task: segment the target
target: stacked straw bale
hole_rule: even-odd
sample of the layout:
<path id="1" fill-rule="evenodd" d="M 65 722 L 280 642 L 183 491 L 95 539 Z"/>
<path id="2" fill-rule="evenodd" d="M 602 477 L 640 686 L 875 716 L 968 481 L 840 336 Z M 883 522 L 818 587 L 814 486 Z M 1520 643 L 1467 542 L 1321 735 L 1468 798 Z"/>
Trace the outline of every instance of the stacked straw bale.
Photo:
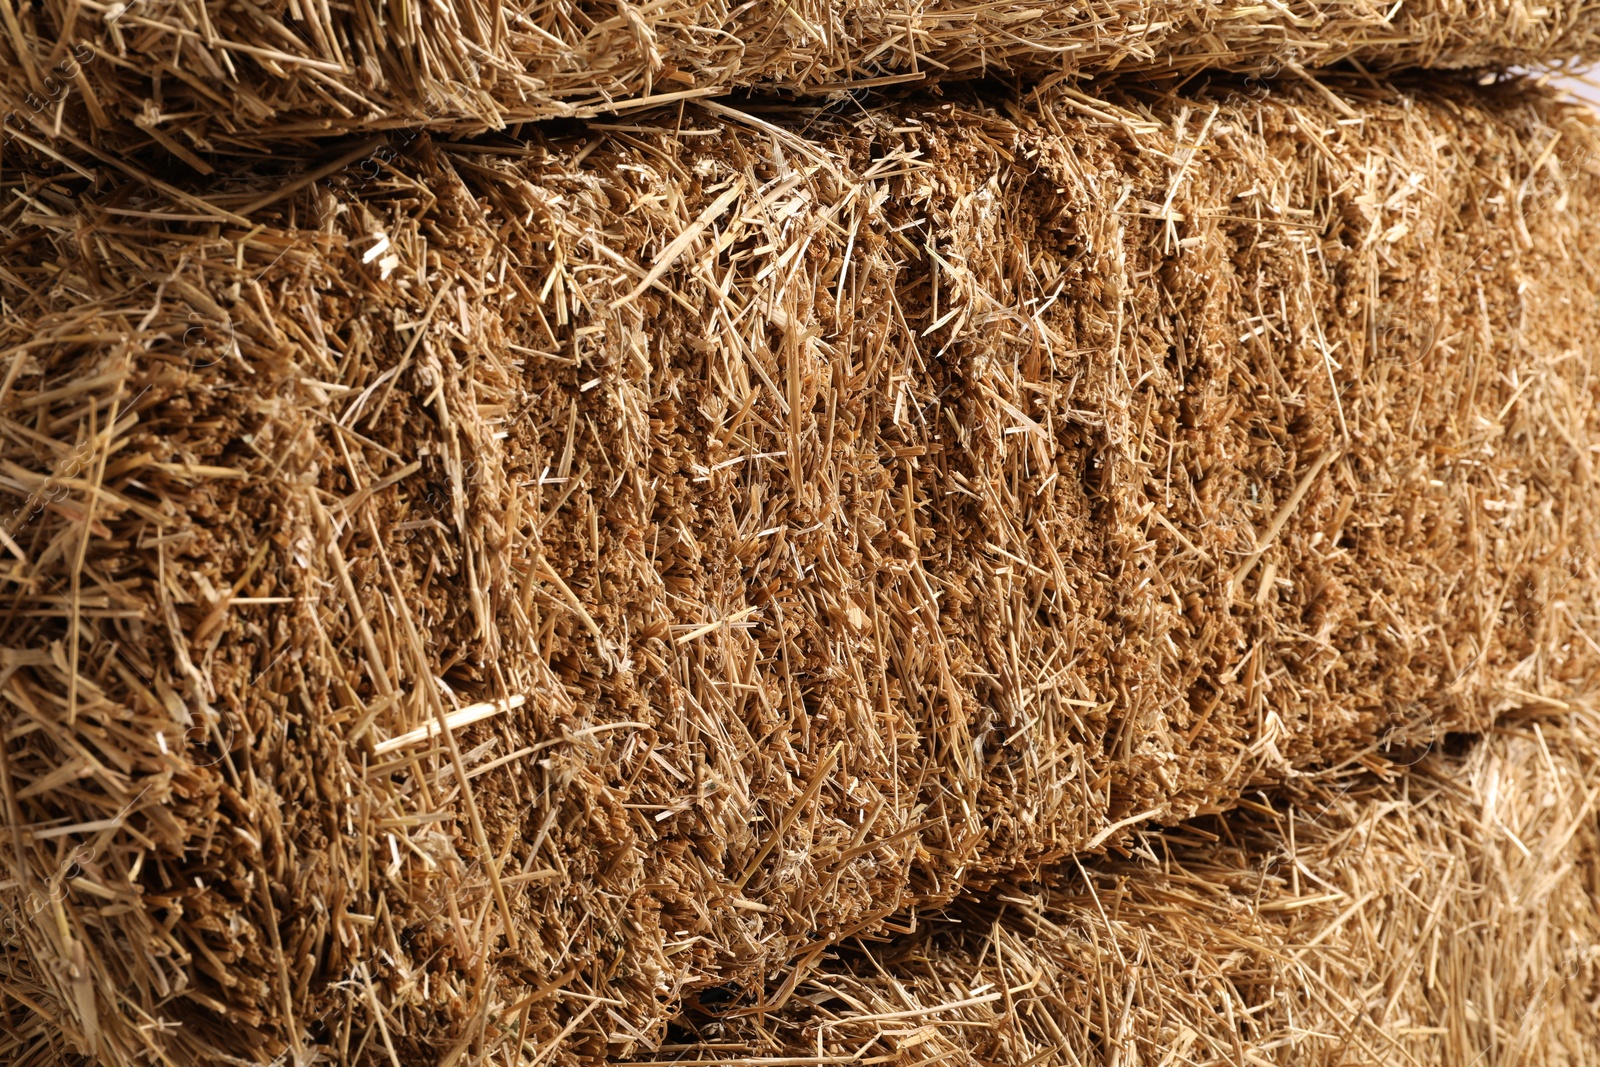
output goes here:
<path id="1" fill-rule="evenodd" d="M 6 937 L 0 986 L 17 1063 L 85 1053 L 111 1064 L 327 1056 L 339 1062 L 455 1063 L 498 1048 L 564 1064 L 640 1054 L 658 1044 L 683 998 L 785 997 L 831 947 L 1063 858 L 1128 842 L 1136 825 L 1202 816 L 1319 767 L 1367 768 L 1525 706 L 1558 708 L 1594 687 L 1593 475 L 1600 134 L 1586 111 L 1522 89 L 1415 91 L 1355 82 L 1257 97 L 1226 85 L 1085 104 L 1071 94 L 752 115 L 713 102 L 485 143 L 408 142 L 344 168 L 270 162 L 157 191 L 109 166 L 9 171 L 0 231 L 2 485 L 12 497 L 0 743 Z"/>
<path id="2" fill-rule="evenodd" d="M 783 1008 L 757 1016 L 735 1010 L 684 1019 L 683 1031 L 719 1062 L 835 1062 L 1004 1064 L 1587 1064 L 1600 1048 L 1600 919 L 1593 904 L 1600 885 L 1600 839 L 1593 806 L 1600 793 L 1600 721 L 1585 712 L 1503 729 L 1455 756 L 1436 752 L 1391 781 L 1364 774 L 1307 781 L 1272 804 L 1246 800 L 1234 812 L 1139 837 L 1131 857 L 1094 862 L 1054 886 L 1016 886 L 930 918 L 914 937 L 842 946 L 801 981 Z"/>
<path id="3" fill-rule="evenodd" d="M 1022 77 L 1089 77 L 1114 71 L 1190 74 L 1204 69 L 1280 73 L 1352 59 L 1371 68 L 1535 66 L 1597 54 L 1600 12 L 1583 2 L 1531 5 L 1521 0 L 1430 0 L 1401 4 L 1369 0 L 1305 0 L 1291 4 L 1025 0 L 804 0 L 731 4 L 725 0 L 661 0 L 644 4 L 543 1 L 522 7 L 459 1 L 429 4 L 225 3 L 220 0 L 50 0 L 16 6 L 7 0 L 0 10 L 0 112 L 21 135 L 91 152 L 144 145 L 209 174 L 213 151 L 257 154 L 264 141 L 298 140 L 401 127 L 473 132 L 548 118 L 593 116 L 655 97 L 658 102 L 749 88 L 817 93 L 897 82 L 974 78 L 1003 71 Z"/>

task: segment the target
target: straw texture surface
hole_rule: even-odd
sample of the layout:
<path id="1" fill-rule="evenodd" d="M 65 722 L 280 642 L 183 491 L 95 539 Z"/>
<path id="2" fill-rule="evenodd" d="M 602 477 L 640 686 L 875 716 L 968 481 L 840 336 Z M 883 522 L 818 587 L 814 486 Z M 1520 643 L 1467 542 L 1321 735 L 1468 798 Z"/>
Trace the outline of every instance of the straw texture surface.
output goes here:
<path id="1" fill-rule="evenodd" d="M 1042 95 L 760 115 L 709 102 L 487 142 L 330 146 L 325 162 L 270 162 L 187 185 L 108 165 L 9 171 L 0 231 L 0 485 L 7 495 L 1 755 L 4 1060 L 49 1064 L 72 1049 L 114 1064 L 326 1057 L 337 1063 L 456 1063 L 498 1049 L 557 1064 L 651 1056 L 681 1002 L 783 1000 L 835 944 L 910 928 L 910 916 L 1132 841 L 1137 829 L 1231 809 L 1259 789 L 1296 789 L 1305 773 L 1378 769 L 1527 707 L 1562 710 L 1594 688 L 1594 480 L 1598 134 L 1588 111 L 1521 88 L 1410 90 L 1350 80 L 1253 96 L 1249 86 L 1191 86 L 1190 97 Z"/>
<path id="2" fill-rule="evenodd" d="M 142 149 L 205 173 L 219 153 L 257 155 L 265 145 L 401 127 L 473 132 L 534 120 L 632 111 L 647 97 L 667 101 L 746 88 L 820 94 L 876 84 L 1000 76 L 1028 80 L 1093 77 L 1115 71 L 1186 75 L 1208 69 L 1288 75 L 1351 58 L 1368 69 L 1530 67 L 1598 54 L 1600 11 L 1583 1 L 1532 5 L 1524 0 L 1430 0 L 1401 4 L 1356 0 L 1236 3 L 1022 0 L 808 0 L 742 3 L 719 0 L 655 0 L 645 4 L 543 0 L 523 5 L 454 0 L 425 4 L 191 0 L 49 0 L 0 6 L 0 111 L 15 136 L 48 141 L 67 153 Z"/>
<path id="3" fill-rule="evenodd" d="M 1600 724 L 1588 712 L 1499 730 L 1460 754 L 1434 753 L 1389 781 L 1366 774 L 1320 779 L 1267 802 L 1246 800 L 1230 814 L 1139 837 L 1129 856 L 1088 863 L 1056 886 L 1015 886 L 927 918 L 915 935 L 843 946 L 801 980 L 784 1008 L 761 1015 L 699 1012 L 686 1019 L 662 1061 L 674 1063 L 1115 1064 L 1589 1064 L 1600 1045 L 1594 1002 L 1600 995 L 1600 925 L 1594 905 L 1600 861 L 1593 806 L 1600 789 L 1594 739 Z"/>

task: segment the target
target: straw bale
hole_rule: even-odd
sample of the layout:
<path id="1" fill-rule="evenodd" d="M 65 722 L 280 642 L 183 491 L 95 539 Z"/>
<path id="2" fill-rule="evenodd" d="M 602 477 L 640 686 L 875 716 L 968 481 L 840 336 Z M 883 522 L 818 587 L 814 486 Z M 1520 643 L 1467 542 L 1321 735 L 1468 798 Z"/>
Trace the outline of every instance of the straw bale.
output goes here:
<path id="1" fill-rule="evenodd" d="M 748 89 L 818 94 L 876 85 L 980 78 L 1089 78 L 1115 71 L 1188 75 L 1205 69 L 1280 74 L 1354 60 L 1369 69 L 1533 67 L 1600 55 L 1600 13 L 1580 2 L 1528 5 L 1518 0 L 1436 0 L 1399 4 L 1368 0 L 1317 0 L 1292 4 L 1025 0 L 787 0 L 783 3 L 668 0 L 642 4 L 543 0 L 523 7 L 454 2 L 419 5 L 224 2 L 216 0 L 51 0 L 22 4 L 6 0 L 0 11 L 0 109 L 8 127 L 73 154 L 136 148 L 208 174 L 217 153 L 257 155 L 266 141 L 294 141 L 400 127 L 475 132 L 557 117 L 585 117 L 641 104 Z"/>
<path id="2" fill-rule="evenodd" d="M 1288 794 L 1248 802 L 1230 813 L 1139 836 L 1131 856 L 1086 863 L 1054 885 L 1018 885 L 926 918 L 915 934 L 843 944 L 800 981 L 782 1010 L 756 1015 L 692 1013 L 681 1020 L 669 1049 L 650 1058 L 658 1063 L 1123 1064 L 1590 1064 L 1600 1048 L 1600 840 L 1593 806 L 1600 791 L 1600 722 L 1588 710 L 1549 722 L 1518 722 L 1453 755 L 1438 750 L 1389 781 L 1364 772 L 1299 783 Z"/>
<path id="3" fill-rule="evenodd" d="M 992 884 L 1128 841 L 1136 826 L 1231 808 L 1247 790 L 1413 750 L 1522 706 L 1560 707 L 1594 688 L 1594 514 L 1597 132 L 1588 112 L 1522 88 L 1422 90 L 1351 81 L 1258 97 L 1228 84 L 1085 104 L 1070 94 L 757 115 L 714 103 L 470 144 L 416 142 L 348 165 L 271 159 L 188 187 L 105 167 L 4 174 L 0 483 L 13 499 L 3 632 L 4 984 L 18 1060 L 76 1049 L 114 1064 L 324 1055 L 342 1062 L 450 1063 L 496 1048 L 569 1064 L 652 1048 L 679 1004 L 781 992 L 791 965 Z"/>

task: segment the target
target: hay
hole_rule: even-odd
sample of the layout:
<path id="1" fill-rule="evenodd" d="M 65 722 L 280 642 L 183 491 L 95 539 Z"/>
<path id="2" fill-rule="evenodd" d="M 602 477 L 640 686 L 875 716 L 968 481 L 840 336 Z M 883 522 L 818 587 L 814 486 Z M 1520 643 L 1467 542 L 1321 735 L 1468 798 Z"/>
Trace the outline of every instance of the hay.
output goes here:
<path id="1" fill-rule="evenodd" d="M 763 118 L 709 103 L 485 144 L 414 143 L 346 165 L 263 163 L 186 189 L 117 171 L 8 173 L 0 258 L 4 318 L 0 483 L 13 496 L 4 652 L 4 1001 L 19 1062 L 80 1051 L 114 1064 L 327 1055 L 341 1062 L 455 1063 L 498 1048 L 562 1064 L 634 1055 L 657 1044 L 682 998 L 771 990 L 836 944 L 1074 855 L 1123 846 L 1141 824 L 1189 819 L 1327 765 L 1375 766 L 1524 706 L 1559 707 L 1594 688 L 1593 512 L 1596 127 L 1585 111 L 1515 87 L 1481 94 L 1334 83 L 1259 98 L 1222 84 L 1174 97 L 953 102 Z"/>
<path id="2" fill-rule="evenodd" d="M 730 1008 L 688 1016 L 657 1063 L 1238 1064 L 1584 1064 L 1600 1050 L 1600 916 L 1600 840 L 1593 807 L 1600 792 L 1600 722 L 1586 712 L 1499 730 L 1461 755 L 1435 752 L 1390 782 L 1365 773 L 1304 782 L 1290 796 L 1256 800 L 1227 815 L 1139 836 L 1131 858 L 1100 861 L 1054 886 L 1016 886 L 925 919 L 917 934 L 842 946 L 800 982 L 782 1010 L 756 1015 Z"/>
<path id="3" fill-rule="evenodd" d="M 207 2 L 203 0 L 54 0 L 17 6 L 8 0 L 0 12 L 0 114 L 19 137 L 48 140 L 70 153 L 146 149 L 178 165 L 209 174 L 217 153 L 259 157 L 265 145 L 401 127 L 472 133 L 556 117 L 582 117 L 746 88 L 815 94 L 887 84 L 970 79 L 994 73 L 1028 78 L 1091 77 L 1113 71 L 1185 74 L 1216 69 L 1284 74 L 1352 59 L 1372 69 L 1532 67 L 1600 54 L 1600 18 L 1583 3 L 1558 3 L 1535 8 L 1505 0 L 1429 0 L 1425 3 L 1169 4 L 1105 0 L 1066 7 L 1053 0 L 815 0 L 745 3 L 669 0 L 647 4 L 543 2 L 521 7 L 459 3 L 423 5 Z"/>

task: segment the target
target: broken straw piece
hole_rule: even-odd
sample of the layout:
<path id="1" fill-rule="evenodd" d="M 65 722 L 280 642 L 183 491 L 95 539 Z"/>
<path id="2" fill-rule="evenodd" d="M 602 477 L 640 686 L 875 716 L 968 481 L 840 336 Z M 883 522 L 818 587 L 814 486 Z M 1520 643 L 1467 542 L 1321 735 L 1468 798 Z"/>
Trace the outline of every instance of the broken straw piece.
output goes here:
<path id="1" fill-rule="evenodd" d="M 526 700 L 526 696 L 518 694 L 503 701 L 477 703 L 447 714 L 444 718 L 444 727 L 452 731 L 522 706 Z M 422 726 L 382 742 L 374 746 L 374 755 L 381 756 L 437 736 L 442 732 L 438 720 L 433 720 Z"/>

